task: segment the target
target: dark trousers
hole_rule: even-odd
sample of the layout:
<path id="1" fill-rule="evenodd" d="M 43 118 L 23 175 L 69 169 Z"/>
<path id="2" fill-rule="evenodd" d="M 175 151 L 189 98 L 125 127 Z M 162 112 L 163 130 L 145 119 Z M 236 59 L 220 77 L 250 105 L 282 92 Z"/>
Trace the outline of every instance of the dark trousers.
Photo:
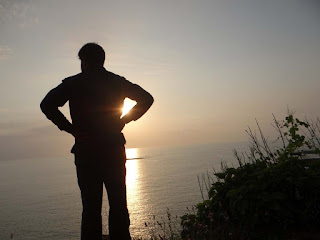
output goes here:
<path id="1" fill-rule="evenodd" d="M 78 183 L 80 188 L 83 208 L 81 230 L 81 240 L 101 240 L 102 236 L 102 224 L 101 211 L 102 203 L 103 183 L 105 186 L 107 191 L 110 209 L 109 212 L 109 234 L 111 240 L 130 240 L 129 226 L 130 224 L 128 209 L 127 208 L 126 194 L 125 173 L 126 175 L 125 164 L 126 160 L 125 149 L 123 145 L 115 145 L 104 147 L 98 146 L 82 145 L 84 146 L 79 146 L 75 155 L 75 161 L 77 172 Z"/>

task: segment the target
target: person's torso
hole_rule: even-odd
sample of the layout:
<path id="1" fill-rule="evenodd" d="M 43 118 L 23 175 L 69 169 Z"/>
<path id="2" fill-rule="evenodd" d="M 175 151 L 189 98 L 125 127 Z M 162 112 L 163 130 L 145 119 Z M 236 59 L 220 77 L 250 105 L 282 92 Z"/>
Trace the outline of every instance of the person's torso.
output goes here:
<path id="1" fill-rule="evenodd" d="M 121 84 L 121 77 L 105 70 L 85 75 L 82 73 L 75 76 L 69 83 L 69 99 L 70 113 L 75 131 L 84 132 L 94 135 L 95 137 L 100 136 L 112 136 L 113 134 L 118 135 L 121 131 L 120 117 L 122 113 L 123 102 L 125 97 L 123 94 Z"/>

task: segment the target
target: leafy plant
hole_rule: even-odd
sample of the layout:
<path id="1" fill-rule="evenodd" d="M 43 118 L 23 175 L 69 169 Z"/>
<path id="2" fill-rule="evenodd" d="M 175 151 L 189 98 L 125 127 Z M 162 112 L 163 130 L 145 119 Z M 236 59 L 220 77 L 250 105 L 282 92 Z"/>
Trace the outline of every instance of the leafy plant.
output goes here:
<path id="1" fill-rule="evenodd" d="M 302 121 L 294 117 L 294 113 L 289 113 L 285 120 L 280 122 L 274 117 L 274 126 L 277 131 L 281 145 L 272 150 L 271 143 L 264 136 L 258 123 L 258 135 L 249 128 L 247 132 L 251 142 L 250 152 L 240 154 L 236 151 L 234 152 L 239 164 L 238 168 L 223 166 L 220 172 L 214 174 L 216 180 L 212 182 L 208 194 L 208 199 L 196 205 L 196 212 L 192 214 L 187 214 L 181 217 L 182 232 L 180 236 L 184 239 L 280 239 L 284 239 L 310 231 L 317 233 L 320 221 L 320 160 L 307 160 L 308 153 L 319 154 L 319 118 L 316 122 Z"/>

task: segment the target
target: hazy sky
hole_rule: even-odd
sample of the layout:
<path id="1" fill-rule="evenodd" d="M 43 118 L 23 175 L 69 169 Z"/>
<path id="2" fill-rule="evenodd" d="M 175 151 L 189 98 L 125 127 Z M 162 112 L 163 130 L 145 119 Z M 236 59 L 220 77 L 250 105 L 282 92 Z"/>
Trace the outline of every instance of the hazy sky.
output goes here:
<path id="1" fill-rule="evenodd" d="M 76 74 L 80 71 L 80 64 L 76 54 L 83 44 L 94 41 L 103 46 L 107 52 L 106 68 L 142 86 L 154 96 L 155 102 L 152 108 L 142 119 L 127 126 L 125 132 L 129 147 L 137 147 L 218 142 L 245 141 L 247 137 L 244 130 L 257 118 L 269 134 L 272 112 L 281 119 L 286 113 L 287 106 L 296 111 L 299 116 L 320 116 L 320 3 L 316 0 L 219 0 L 157 0 L 119 0 L 115 1 L 47 0 L 0 0 L 0 71 L 1 75 L 0 102 L 0 145 L 1 159 L 50 155 L 66 153 L 72 145 L 72 138 L 59 130 L 47 120 L 40 110 L 39 105 L 46 93 L 61 82 L 65 77 Z"/>

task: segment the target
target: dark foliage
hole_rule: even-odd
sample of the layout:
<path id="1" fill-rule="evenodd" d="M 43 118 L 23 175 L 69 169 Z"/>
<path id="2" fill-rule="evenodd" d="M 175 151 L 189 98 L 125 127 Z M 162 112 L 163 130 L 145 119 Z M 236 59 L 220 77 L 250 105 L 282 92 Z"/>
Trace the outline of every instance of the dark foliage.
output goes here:
<path id="1" fill-rule="evenodd" d="M 239 168 L 224 167 L 221 172 L 215 174 L 216 180 L 212 182 L 208 195 L 208 199 L 196 205 L 196 212 L 192 214 L 187 214 L 181 217 L 181 224 L 183 229 L 181 235 L 183 239 L 222 239 L 303 239 L 309 233 L 318 234 L 320 227 L 320 162 L 317 158 L 310 160 L 307 154 L 319 155 L 319 119 L 314 122 L 302 121 L 289 114 L 285 121 L 279 122 L 274 117 L 274 126 L 277 130 L 282 147 L 271 150 L 270 143 L 264 137 L 258 123 L 259 137 L 249 128 L 248 132 L 252 145 L 249 153 L 239 154 L 235 151 L 239 164 Z"/>

